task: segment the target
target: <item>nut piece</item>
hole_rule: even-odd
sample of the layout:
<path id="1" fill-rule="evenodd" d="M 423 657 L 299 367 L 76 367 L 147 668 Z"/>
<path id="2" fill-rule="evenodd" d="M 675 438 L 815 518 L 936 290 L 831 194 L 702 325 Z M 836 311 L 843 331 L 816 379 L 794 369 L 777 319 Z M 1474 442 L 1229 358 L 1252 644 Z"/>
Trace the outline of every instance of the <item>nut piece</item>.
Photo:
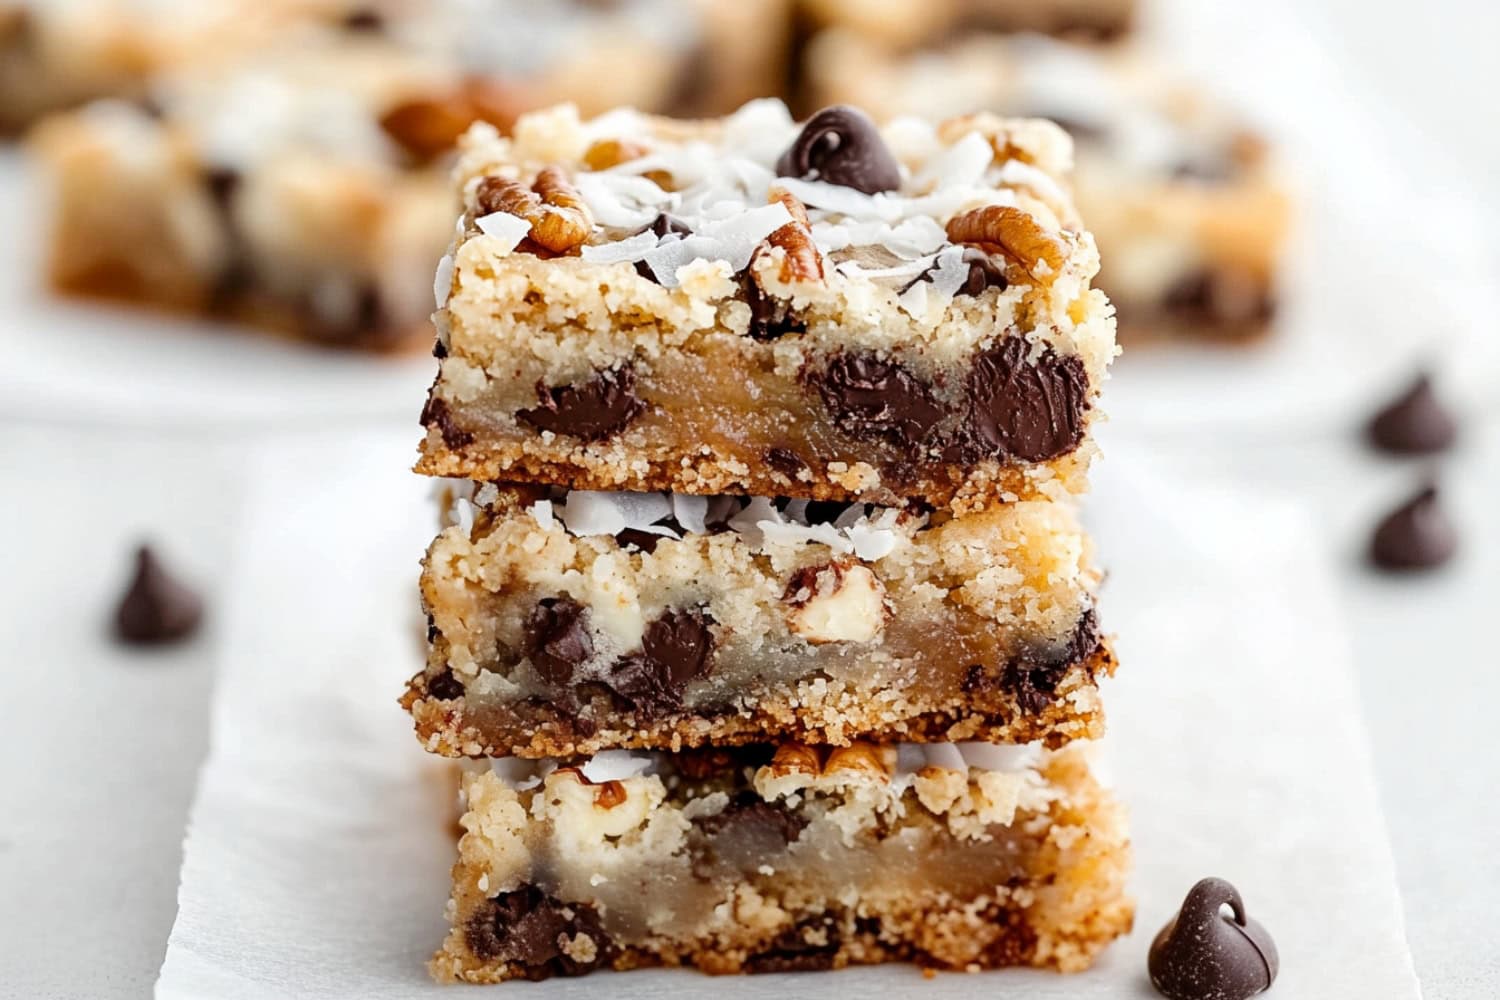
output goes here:
<path id="1" fill-rule="evenodd" d="M 770 245 L 781 248 L 785 253 L 781 264 L 780 275 L 783 281 L 800 281 L 807 282 L 821 280 L 824 275 L 822 258 L 813 240 L 805 207 L 801 201 L 785 190 L 772 188 L 770 202 L 785 205 L 793 220 L 772 232 L 766 240 Z"/>
<path id="2" fill-rule="evenodd" d="M 639 158 L 647 153 L 647 147 L 629 140 L 611 139 L 603 139 L 595 142 L 588 148 L 583 157 L 584 162 L 591 170 L 598 171 L 605 170 Z"/>
<path id="3" fill-rule="evenodd" d="M 946 226 L 948 238 L 955 243 L 973 244 L 997 249 L 1033 278 L 1048 284 L 1061 272 L 1066 260 L 1066 248 L 1060 236 L 1046 230 L 1028 213 L 1014 206 L 990 205 L 968 211 L 950 220 Z"/>
<path id="4" fill-rule="evenodd" d="M 595 793 L 595 805 L 606 810 L 611 809 L 626 801 L 628 796 L 623 784 L 617 780 L 611 780 L 599 785 Z"/>
<path id="5" fill-rule="evenodd" d="M 788 627 L 792 632 L 815 644 L 838 642 L 870 642 L 879 636 L 889 615 L 883 584 L 869 568 L 852 560 L 844 559 L 813 567 L 805 567 L 794 574 L 782 598 L 790 605 L 787 615 Z"/>
<path id="6" fill-rule="evenodd" d="M 771 777 L 781 777 L 793 774 L 806 774 L 815 776 L 819 774 L 821 767 L 816 749 L 805 745 L 796 743 L 787 743 L 779 747 L 767 768 Z"/>
<path id="7" fill-rule="evenodd" d="M 857 741 L 846 747 L 836 748 L 832 750 L 824 767 L 824 775 L 832 775 L 838 773 L 867 775 L 885 780 L 889 779 L 889 772 L 882 760 L 880 748 L 868 742 Z"/>
<path id="8" fill-rule="evenodd" d="M 393 106 L 382 115 L 379 123 L 383 131 L 417 161 L 427 162 L 451 150 L 468 127 L 476 121 L 485 121 L 500 127 L 508 127 L 528 104 L 525 98 L 492 81 L 475 78 L 449 89 L 413 97 Z"/>
<path id="9" fill-rule="evenodd" d="M 504 212 L 525 219 L 531 224 L 530 239 L 539 246 L 554 253 L 565 253 L 584 243 L 592 232 L 593 222 L 589 209 L 560 168 L 551 165 L 541 171 L 529 190 L 517 180 L 500 177 L 485 177 L 476 190 L 476 205 L 479 213 Z"/>

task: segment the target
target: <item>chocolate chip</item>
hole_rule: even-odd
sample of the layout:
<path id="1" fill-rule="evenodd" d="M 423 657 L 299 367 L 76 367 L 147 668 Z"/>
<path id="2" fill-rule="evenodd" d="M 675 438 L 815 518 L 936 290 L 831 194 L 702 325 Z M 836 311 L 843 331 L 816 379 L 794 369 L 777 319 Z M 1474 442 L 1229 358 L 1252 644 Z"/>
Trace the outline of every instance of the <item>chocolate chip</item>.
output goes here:
<path id="1" fill-rule="evenodd" d="M 1395 509 L 1379 522 L 1372 536 L 1369 552 L 1370 561 L 1378 568 L 1393 571 L 1407 571 L 1434 568 L 1449 561 L 1457 550 L 1457 532 L 1439 503 L 1436 486 L 1429 485 L 1415 496 Z"/>
<path id="2" fill-rule="evenodd" d="M 681 708 L 683 692 L 689 682 L 709 672 L 715 643 L 712 617 L 702 609 L 686 610 L 671 609 L 645 627 L 642 652 L 621 658 L 612 668 L 607 684 L 620 696 L 631 702 L 644 716 L 653 717 Z"/>
<path id="3" fill-rule="evenodd" d="M 1270 936 L 1260 924 L 1246 917 L 1244 905 L 1236 888 L 1221 878 L 1205 878 L 1192 887 L 1178 914 L 1156 936 L 1149 951 L 1148 968 L 1153 986 L 1171 1000 L 1243 1000 L 1270 988 L 1279 970 L 1278 952 Z M 1221 913 L 1226 904 L 1232 909 L 1232 916 Z"/>
<path id="4" fill-rule="evenodd" d="M 868 115 L 852 107 L 840 105 L 827 108 L 814 115 L 776 164 L 777 175 L 820 181 L 850 187 L 868 194 L 893 191 L 900 187 L 901 178 L 899 165 Z"/>
<path id="5" fill-rule="evenodd" d="M 992 287 L 1003 291 L 1009 287 L 1003 263 L 977 247 L 965 247 L 961 261 L 968 265 L 968 275 L 955 294 L 961 296 L 973 297 Z"/>
<path id="6" fill-rule="evenodd" d="M 541 384 L 536 386 L 540 407 L 517 412 L 517 418 L 538 430 L 574 436 L 586 441 L 606 438 L 620 431 L 645 409 L 645 404 L 635 393 L 636 380 L 633 367 L 628 364 L 614 371 L 598 371 L 586 382 L 549 389 Z"/>
<path id="7" fill-rule="evenodd" d="M 450 669 L 446 668 L 436 675 L 429 677 L 427 681 L 427 694 L 434 699 L 449 701 L 457 700 L 463 697 L 465 692 L 464 685 L 456 677 Z"/>
<path id="8" fill-rule="evenodd" d="M 472 433 L 457 426 L 453 419 L 450 407 L 445 400 L 430 393 L 420 417 L 420 422 L 427 427 L 436 427 L 446 446 L 451 449 L 460 449 L 472 443 L 475 437 Z"/>
<path id="9" fill-rule="evenodd" d="M 1367 428 L 1368 439 L 1377 449 L 1398 454 L 1425 454 L 1443 451 L 1452 445 L 1457 435 L 1456 421 L 1437 397 L 1427 374 L 1421 373 L 1406 391 L 1383 407 L 1371 419 Z"/>
<path id="10" fill-rule="evenodd" d="M 1029 358 L 1031 347 L 1023 337 L 1008 337 L 976 357 L 968 378 L 969 409 L 966 429 L 968 438 L 984 453 L 1031 462 L 1044 461 L 1072 450 L 1083 439 L 1088 387 L 1087 373 L 1077 357 L 1060 357 L 1047 347 L 1034 361 Z"/>
<path id="11" fill-rule="evenodd" d="M 1221 268 L 1200 270 L 1185 275 L 1169 288 L 1162 301 L 1162 308 L 1168 314 L 1187 322 L 1205 325 L 1262 322 L 1270 321 L 1275 311 L 1275 300 L 1263 281 L 1253 276 L 1234 269 Z"/>
<path id="12" fill-rule="evenodd" d="M 446 358 L 449 352 L 447 345 L 441 337 L 437 337 L 434 341 L 433 347 L 431 352 L 433 357 L 440 360 Z"/>
<path id="13" fill-rule="evenodd" d="M 626 528 L 615 534 L 616 542 L 623 547 L 632 546 L 646 553 L 653 553 L 658 543 L 665 536 L 634 528 Z"/>
<path id="14" fill-rule="evenodd" d="M 566 903 L 531 884 L 524 884 L 519 888 L 490 898 L 471 915 L 465 926 L 465 940 L 471 953 L 482 961 L 507 961 L 523 967 L 528 978 L 536 981 L 555 975 L 571 976 L 583 974 L 611 962 L 617 953 L 617 948 L 605 932 L 596 910 L 587 903 Z M 593 958 L 585 962 L 571 957 L 562 950 L 562 941 L 575 939 L 581 935 L 591 940 L 594 946 Z"/>
<path id="15" fill-rule="evenodd" d="M 840 928 L 829 919 L 803 921 L 779 935 L 760 953 L 749 956 L 745 963 L 745 970 L 751 974 L 800 971 L 824 971 L 833 967 L 841 945 Z"/>
<path id="16" fill-rule="evenodd" d="M 568 687 L 572 683 L 575 669 L 593 656 L 594 649 L 585 621 L 586 609 L 570 597 L 542 599 L 528 616 L 524 624 L 523 650 L 537 672 L 547 682 L 558 687 Z"/>
<path id="17" fill-rule="evenodd" d="M 237 169 L 226 167 L 210 167 L 203 172 L 203 182 L 216 208 L 222 213 L 228 213 L 234 197 L 242 185 L 243 176 Z"/>
<path id="18" fill-rule="evenodd" d="M 794 482 L 801 482 L 804 474 L 810 471 L 808 464 L 792 450 L 785 448 L 778 447 L 769 449 L 766 455 L 766 462 L 775 471 L 783 475 Z"/>
<path id="19" fill-rule="evenodd" d="M 1043 711 L 1053 700 L 1057 686 L 1070 669 L 1091 657 L 1099 648 L 1101 639 L 1095 610 L 1088 609 L 1065 642 L 1052 646 L 1037 645 L 1025 647 L 996 670 L 982 665 L 973 665 L 968 668 L 961 686 L 966 693 L 972 694 L 997 688 L 1013 696 L 1022 712 L 1033 714 Z"/>
<path id="20" fill-rule="evenodd" d="M 161 563 L 152 548 L 141 544 L 136 551 L 134 575 L 115 612 L 115 631 L 118 638 L 128 643 L 145 645 L 169 643 L 186 637 L 195 631 L 202 619 L 203 603 L 199 595 L 171 575 Z"/>
<path id="21" fill-rule="evenodd" d="M 864 438 L 882 438 L 906 447 L 920 446 L 944 415 L 943 407 L 935 400 L 929 387 L 912 375 L 899 363 L 872 355 L 841 353 L 834 358 L 823 371 L 805 377 L 815 386 L 839 427 L 852 436 Z"/>
<path id="22" fill-rule="evenodd" d="M 353 9 L 346 13 L 341 22 L 341 27 L 350 32 L 363 33 L 377 33 L 384 30 L 385 23 L 381 13 L 372 8 L 360 7 Z"/>
<path id="23" fill-rule="evenodd" d="M 781 805 L 766 801 L 753 791 L 745 790 L 736 794 L 723 810 L 715 815 L 698 817 L 692 821 L 706 836 L 715 837 L 727 829 L 752 830 L 770 835 L 782 846 L 796 841 L 808 823 L 808 819 L 799 813 L 792 812 Z"/>
<path id="24" fill-rule="evenodd" d="M 667 213 L 663 212 L 648 226 L 638 231 L 636 235 L 649 230 L 660 239 L 672 234 L 684 237 L 692 235 L 692 229 L 687 223 Z M 636 273 L 647 280 L 659 284 L 656 274 L 645 261 L 641 260 L 634 263 Z"/>
<path id="25" fill-rule="evenodd" d="M 746 273 L 742 280 L 745 300 L 749 308 L 750 318 L 747 333 L 755 340 L 764 342 L 776 340 L 787 334 L 805 332 L 806 324 L 792 312 L 791 304 L 765 292 L 752 274 Z"/>

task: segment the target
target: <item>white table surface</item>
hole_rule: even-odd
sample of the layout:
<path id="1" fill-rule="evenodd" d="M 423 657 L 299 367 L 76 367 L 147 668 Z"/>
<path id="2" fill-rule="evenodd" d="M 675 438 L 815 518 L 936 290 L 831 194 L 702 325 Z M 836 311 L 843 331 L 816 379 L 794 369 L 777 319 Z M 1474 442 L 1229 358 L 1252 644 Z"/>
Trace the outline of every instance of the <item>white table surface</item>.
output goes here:
<path id="1" fill-rule="evenodd" d="M 203 750 L 213 667 L 213 597 L 222 588 L 238 514 L 243 439 L 222 428 L 136 429 L 10 413 L 0 420 L 0 666 L 7 680 L 0 706 L 0 998 L 148 996 L 172 921 L 182 827 Z M 1342 561 L 1345 606 L 1359 661 L 1366 720 L 1399 871 L 1415 965 L 1431 1000 L 1489 1000 L 1500 994 L 1500 952 L 1493 945 L 1492 916 L 1499 896 L 1500 734 L 1492 707 L 1500 703 L 1500 658 L 1490 632 L 1500 577 L 1500 411 L 1470 417 L 1460 450 L 1438 464 L 1466 541 L 1458 563 L 1429 580 L 1395 581 L 1372 575 L 1359 564 L 1360 545 L 1375 513 L 1405 492 L 1427 466 L 1381 461 L 1360 448 L 1350 427 L 1200 441 L 1189 432 L 1153 439 L 1162 456 L 1194 474 L 1299 491 L 1327 523 L 1329 552 Z M 1360 100 L 1391 108 L 1393 154 L 1414 141 L 1441 150 L 1479 194 L 1467 207 L 1500 235 L 1500 135 L 1487 108 L 1500 86 L 1500 6 L 1460 0 L 1430 0 L 1414 18 L 1408 5 L 1319 0 L 1320 43 L 1349 69 Z M 178 650 L 141 656 L 107 642 L 107 611 L 128 568 L 129 548 L 142 535 L 153 537 L 208 593 L 211 617 L 203 634 Z M 85 825 L 58 821 L 81 813 L 91 817 Z"/>

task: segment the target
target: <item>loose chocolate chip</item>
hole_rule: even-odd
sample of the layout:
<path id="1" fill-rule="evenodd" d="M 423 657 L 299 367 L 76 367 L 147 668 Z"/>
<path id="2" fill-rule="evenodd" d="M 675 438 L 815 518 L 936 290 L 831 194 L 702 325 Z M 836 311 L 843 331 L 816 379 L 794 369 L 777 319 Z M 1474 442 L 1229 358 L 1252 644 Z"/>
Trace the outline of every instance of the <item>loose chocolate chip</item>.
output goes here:
<path id="1" fill-rule="evenodd" d="M 1003 291 L 1008 288 L 1008 280 L 1005 275 L 1003 263 L 977 247 L 966 247 L 960 260 L 968 266 L 968 273 L 964 282 L 959 288 L 955 295 L 974 297 L 993 287 Z"/>
<path id="2" fill-rule="evenodd" d="M 523 650 L 540 676 L 555 687 L 568 687 L 572 683 L 575 669 L 593 656 L 594 648 L 586 624 L 586 609 L 570 597 L 542 599 L 526 618 L 523 634 Z"/>
<path id="3" fill-rule="evenodd" d="M 771 468 L 794 482 L 800 482 L 803 474 L 809 472 L 810 468 L 806 462 L 791 449 L 777 447 L 769 450 L 766 454 L 766 462 Z"/>
<path id="4" fill-rule="evenodd" d="M 490 898 L 471 915 L 465 927 L 465 940 L 471 953 L 482 961 L 508 961 L 524 967 L 528 979 L 541 980 L 553 975 L 573 976 L 583 974 L 611 962 L 617 953 L 616 947 L 604 931 L 598 914 L 590 904 L 566 903 L 529 883 L 519 888 Z M 576 939 L 581 934 L 594 944 L 594 956 L 586 962 L 571 957 L 562 950 L 562 941 Z"/>
<path id="5" fill-rule="evenodd" d="M 1222 878 L 1204 878 L 1191 889 L 1178 914 L 1156 936 L 1149 951 L 1148 968 L 1153 986 L 1171 1000 L 1243 1000 L 1270 988 L 1279 970 L 1278 952 L 1270 936 L 1260 924 L 1246 917 L 1244 905 L 1236 888 Z M 1220 912 L 1226 904 L 1232 909 L 1232 917 Z"/>
<path id="6" fill-rule="evenodd" d="M 451 670 L 446 668 L 441 672 L 429 678 L 427 682 L 427 692 L 430 697 L 440 700 L 457 700 L 463 697 L 465 692 L 464 685 L 456 677 Z"/>
<path id="7" fill-rule="evenodd" d="M 136 549 L 134 576 L 115 610 L 115 630 L 118 637 L 127 643 L 146 645 L 167 643 L 187 637 L 198 627 L 203 613 L 203 603 L 198 594 L 176 579 L 165 569 L 152 549 L 143 544 Z"/>
<path id="8" fill-rule="evenodd" d="M 692 822 L 707 836 L 713 837 L 728 829 L 744 829 L 767 833 L 784 845 L 797 841 L 809 820 L 799 813 L 792 812 L 781 805 L 766 801 L 753 791 L 746 790 L 738 793 L 721 812 L 711 816 L 699 817 Z"/>
<path id="9" fill-rule="evenodd" d="M 681 707 L 683 691 L 691 680 L 709 673 L 715 642 L 712 627 L 714 620 L 705 610 L 671 610 L 665 612 L 645 628 L 642 652 L 621 658 L 613 667 L 607 682 L 616 693 L 630 702 L 645 716 L 654 717 Z"/>
<path id="10" fill-rule="evenodd" d="M 1457 435 L 1456 421 L 1437 397 L 1427 374 L 1422 372 L 1404 393 L 1384 406 L 1370 420 L 1367 429 L 1368 440 L 1378 449 L 1397 454 L 1425 454 L 1443 451 L 1452 445 Z"/>
<path id="11" fill-rule="evenodd" d="M 517 412 L 517 418 L 536 429 L 574 436 L 586 441 L 606 438 L 620 431 L 645 409 L 645 404 L 635 393 L 636 380 L 633 367 L 626 365 L 617 370 L 597 372 L 586 382 L 550 389 L 540 384 L 536 386 L 540 407 Z"/>
<path id="12" fill-rule="evenodd" d="M 934 399 L 930 389 L 895 361 L 881 359 L 872 355 L 841 353 L 834 358 L 822 372 L 806 376 L 816 388 L 841 429 L 852 436 L 883 438 L 906 447 L 921 446 L 944 415 L 944 408 Z"/>
<path id="13" fill-rule="evenodd" d="M 745 300 L 750 312 L 750 320 L 747 332 L 753 339 L 764 342 L 776 340 L 787 334 L 805 332 L 806 324 L 792 312 L 791 304 L 765 292 L 751 273 L 746 273 L 742 280 Z"/>
<path id="14" fill-rule="evenodd" d="M 430 393 L 420 417 L 420 422 L 427 427 L 436 427 L 446 446 L 451 449 L 461 449 L 474 441 L 474 435 L 470 432 L 458 427 L 453 418 L 450 407 L 445 400 Z"/>
<path id="15" fill-rule="evenodd" d="M 774 939 L 765 950 L 746 959 L 745 970 L 751 974 L 800 971 L 823 971 L 832 968 L 841 945 L 841 934 L 838 926 L 829 921 L 807 921 L 787 930 Z"/>
<path id="16" fill-rule="evenodd" d="M 1378 568 L 1391 571 L 1408 571 L 1435 568 L 1450 560 L 1457 550 L 1457 532 L 1439 503 L 1436 486 L 1430 485 L 1382 519 L 1373 533 L 1369 551 L 1370 560 Z"/>
<path id="17" fill-rule="evenodd" d="M 1030 345 L 1021 337 L 1008 337 L 976 357 L 968 378 L 969 411 L 966 430 L 968 439 L 983 453 L 1037 463 L 1071 451 L 1082 440 L 1087 406 L 1088 377 L 1081 361 L 1075 357 L 1060 357 L 1047 347 L 1036 360 L 1029 359 Z"/>
<path id="18" fill-rule="evenodd" d="M 839 105 L 827 108 L 814 115 L 806 124 L 792 145 L 781 155 L 776 165 L 777 175 L 825 182 L 850 187 L 868 194 L 895 191 L 901 184 L 900 167 L 872 121 L 864 112 L 852 107 Z"/>

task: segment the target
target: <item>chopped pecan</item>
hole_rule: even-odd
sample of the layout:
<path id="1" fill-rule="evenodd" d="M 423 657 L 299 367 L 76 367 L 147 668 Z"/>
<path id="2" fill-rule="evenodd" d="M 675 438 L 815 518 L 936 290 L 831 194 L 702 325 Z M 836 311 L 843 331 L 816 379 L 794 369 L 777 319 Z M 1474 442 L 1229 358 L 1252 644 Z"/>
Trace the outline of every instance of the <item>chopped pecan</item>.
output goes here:
<path id="1" fill-rule="evenodd" d="M 824 773 L 829 775 L 840 772 L 864 774 L 888 780 L 889 775 L 878 748 L 874 745 L 866 742 L 857 741 L 849 746 L 836 748 L 832 750 L 824 767 Z"/>
<path id="2" fill-rule="evenodd" d="M 629 140 L 613 139 L 605 139 L 594 142 L 585 152 L 583 160 L 590 169 L 596 171 L 605 170 L 626 162 L 637 159 L 646 154 L 647 150 L 645 146 Z"/>
<path id="3" fill-rule="evenodd" d="M 628 795 L 623 784 L 617 780 L 611 780 L 598 786 L 595 796 L 595 805 L 602 809 L 612 809 L 626 801 Z"/>
<path id="4" fill-rule="evenodd" d="M 1061 271 L 1066 261 L 1066 248 L 1060 236 L 1045 229 L 1028 212 L 1012 206 L 989 205 L 966 212 L 951 219 L 946 226 L 948 238 L 955 243 L 972 244 L 996 248 L 1033 278 L 1048 284 Z"/>
<path id="5" fill-rule="evenodd" d="M 817 776 L 820 772 L 821 766 L 816 749 L 803 744 L 789 743 L 779 746 L 768 768 L 771 775 L 777 777 L 799 773 Z"/>
<path id="6" fill-rule="evenodd" d="M 525 219 L 532 225 L 528 239 L 551 253 L 565 253 L 583 244 L 592 232 L 593 224 L 592 216 L 586 204 L 559 167 L 550 166 L 543 169 L 529 189 L 519 181 L 495 176 L 483 178 L 476 192 L 476 208 L 483 214 L 500 211 Z"/>
<path id="7" fill-rule="evenodd" d="M 782 262 L 780 274 L 783 281 L 809 281 L 822 280 L 824 273 L 821 255 L 814 243 L 806 210 L 800 200 L 785 190 L 772 189 L 770 201 L 782 203 L 787 209 L 793 220 L 771 233 L 767 239 L 770 245 L 781 248 L 785 255 Z"/>

